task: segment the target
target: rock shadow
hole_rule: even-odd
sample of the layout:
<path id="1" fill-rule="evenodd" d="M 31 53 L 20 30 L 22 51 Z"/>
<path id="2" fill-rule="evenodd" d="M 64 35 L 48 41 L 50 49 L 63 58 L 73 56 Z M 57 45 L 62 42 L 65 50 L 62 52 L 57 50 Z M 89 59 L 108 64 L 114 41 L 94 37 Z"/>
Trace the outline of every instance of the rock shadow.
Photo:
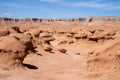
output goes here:
<path id="1" fill-rule="evenodd" d="M 38 69 L 38 67 L 30 64 L 26 64 L 24 63 L 23 65 L 28 68 L 31 69 L 36 70 L 34 69 Z"/>

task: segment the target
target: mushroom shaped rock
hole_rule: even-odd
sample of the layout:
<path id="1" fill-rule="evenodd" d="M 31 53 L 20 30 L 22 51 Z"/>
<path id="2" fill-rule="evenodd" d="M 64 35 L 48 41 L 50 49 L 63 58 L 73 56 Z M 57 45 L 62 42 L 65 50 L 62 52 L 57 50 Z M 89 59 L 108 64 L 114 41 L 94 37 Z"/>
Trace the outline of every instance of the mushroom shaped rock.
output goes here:
<path id="1" fill-rule="evenodd" d="M 48 33 L 50 32 L 44 32 L 40 34 L 39 37 L 50 37 L 52 36 Z"/>
<path id="2" fill-rule="evenodd" d="M 32 42 L 32 36 L 30 35 L 25 35 L 18 33 L 14 33 L 9 35 L 15 38 L 21 42 L 22 44 L 26 46 L 26 49 L 27 51 L 30 50 L 33 52 L 35 52 L 33 43 Z"/>
<path id="3" fill-rule="evenodd" d="M 1 37 L 0 40 L 0 67 L 14 68 L 18 67 L 22 67 L 23 65 L 22 66 L 23 61 L 27 54 L 26 47 L 25 45 L 24 45 L 19 41 L 15 38 L 13 37 Z"/>
<path id="4" fill-rule="evenodd" d="M 33 35 L 31 36 L 38 37 L 39 37 L 40 33 L 44 32 L 43 31 L 39 29 L 34 29 L 29 32 Z"/>
<path id="5" fill-rule="evenodd" d="M 39 35 L 39 39 L 41 39 L 46 42 L 48 41 L 52 41 L 56 39 L 48 32 L 44 32 Z"/>

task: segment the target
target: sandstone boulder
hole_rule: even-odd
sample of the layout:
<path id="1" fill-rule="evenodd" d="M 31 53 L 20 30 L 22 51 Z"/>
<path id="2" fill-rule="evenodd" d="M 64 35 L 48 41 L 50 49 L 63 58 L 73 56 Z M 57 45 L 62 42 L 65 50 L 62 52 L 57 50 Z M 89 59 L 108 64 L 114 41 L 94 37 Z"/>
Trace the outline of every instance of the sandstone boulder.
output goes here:
<path id="1" fill-rule="evenodd" d="M 62 48 L 63 49 L 57 49 L 62 53 L 66 53 L 68 51 L 66 49 Z"/>
<path id="2" fill-rule="evenodd" d="M 10 33 L 11 32 L 7 29 L 0 29 L 0 37 L 9 35 Z"/>
<path id="3" fill-rule="evenodd" d="M 53 50 L 51 46 L 52 45 L 44 44 L 43 49 L 44 47 L 44 50 L 51 53 L 52 49 Z"/>
<path id="4" fill-rule="evenodd" d="M 55 40 L 55 38 L 48 32 L 44 32 L 39 35 L 39 39 L 42 39 L 43 41 L 47 42 Z"/>
<path id="5" fill-rule="evenodd" d="M 79 32 L 78 34 L 74 35 L 75 39 L 86 39 L 87 38 L 87 34 L 83 32 Z"/>
<path id="6" fill-rule="evenodd" d="M 32 42 L 32 38 L 31 34 L 24 35 L 19 33 L 14 33 L 10 34 L 10 36 L 15 38 L 19 41 L 24 45 L 25 45 L 27 50 L 29 50 L 33 52 L 36 52 L 34 50 L 34 46 Z"/>
<path id="7" fill-rule="evenodd" d="M 31 35 L 35 37 L 39 37 L 40 33 L 44 32 L 43 31 L 39 29 L 34 29 L 30 31 Z"/>
<path id="8" fill-rule="evenodd" d="M 1 37 L 0 40 L 0 67 L 5 67 L 10 68 L 21 67 L 24 59 L 26 57 L 27 53 L 26 46 L 24 45 L 19 41 L 15 38 L 13 37 Z"/>

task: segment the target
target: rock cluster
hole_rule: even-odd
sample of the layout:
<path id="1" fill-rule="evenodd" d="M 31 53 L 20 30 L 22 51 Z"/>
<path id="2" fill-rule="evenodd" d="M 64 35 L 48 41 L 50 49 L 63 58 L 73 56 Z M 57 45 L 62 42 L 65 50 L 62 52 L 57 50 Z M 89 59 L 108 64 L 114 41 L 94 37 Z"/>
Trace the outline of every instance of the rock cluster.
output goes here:
<path id="1" fill-rule="evenodd" d="M 49 27 L 46 22 L 47 27 L 42 26 L 38 27 L 32 27 L 26 30 L 27 31 L 22 31 L 22 28 L 24 27 L 14 26 L 6 26 L 0 29 L 0 67 L 9 67 L 22 66 L 24 58 L 25 58 L 27 54 L 31 52 L 35 53 L 35 49 L 39 49 L 38 53 L 39 52 L 44 53 L 56 53 L 54 52 L 61 53 L 69 53 L 70 48 L 66 48 L 66 46 L 72 45 L 73 46 L 77 44 L 77 46 L 79 42 L 82 41 L 87 43 L 88 42 L 95 44 L 102 42 L 99 44 L 103 44 L 105 42 L 115 40 L 117 32 L 116 34 L 116 31 L 118 30 L 112 30 L 96 29 L 80 28 L 76 27 L 79 29 L 71 30 L 74 29 L 69 27 L 63 30 L 61 26 L 59 29 L 54 28 L 56 27 L 49 28 Z M 1 18 L 0 19 L 0 24 L 4 23 L 6 24 L 13 23 L 17 24 L 15 23 L 37 22 L 41 22 L 46 21 L 50 22 L 59 21 L 81 21 L 86 22 L 105 21 L 119 21 L 119 19 L 120 17 L 100 17 L 102 18 L 96 17 L 87 17 L 87 18 L 61 19 L 41 19 L 33 18 L 19 19 Z M 101 64 L 101 60 L 103 60 L 103 62 L 106 62 L 106 60 L 102 59 L 101 58 L 105 58 L 102 56 L 98 57 L 98 55 L 103 55 L 103 53 L 106 53 L 106 57 L 110 55 L 116 56 L 115 55 L 120 56 L 116 54 L 117 53 L 119 53 L 119 51 L 115 53 L 115 54 L 110 54 L 107 52 L 105 52 L 109 50 L 106 50 L 111 46 L 106 46 L 104 51 L 96 51 L 96 50 L 89 53 L 88 60 L 88 68 L 91 70 L 92 67 L 89 67 L 96 64 L 97 66 L 97 67 L 92 66 L 95 70 L 98 66 L 97 63 L 99 64 L 99 60 Z M 117 49 L 114 49 L 119 47 L 116 42 L 115 44 L 111 45 L 114 51 Z M 117 61 L 119 59 L 113 59 L 117 57 L 109 57 L 113 60 Z M 95 57 L 91 59 L 91 56 L 93 56 Z M 105 45 L 101 46 L 104 47 Z M 102 64 L 100 67 L 103 66 Z M 101 50 L 101 49 L 102 48 L 98 49 Z M 66 26 L 68 23 L 65 25 Z M 86 46 L 85 44 L 84 46 Z M 97 54 L 97 58 L 96 56 Z M 100 58 L 100 60 L 98 59 Z M 117 62 L 116 64 L 118 64 Z M 52 30 L 49 30 L 50 29 Z M 114 47 L 115 45 L 115 48 Z M 78 54 L 79 56 L 79 53 Z M 5 63 L 7 64 L 4 64 Z"/>

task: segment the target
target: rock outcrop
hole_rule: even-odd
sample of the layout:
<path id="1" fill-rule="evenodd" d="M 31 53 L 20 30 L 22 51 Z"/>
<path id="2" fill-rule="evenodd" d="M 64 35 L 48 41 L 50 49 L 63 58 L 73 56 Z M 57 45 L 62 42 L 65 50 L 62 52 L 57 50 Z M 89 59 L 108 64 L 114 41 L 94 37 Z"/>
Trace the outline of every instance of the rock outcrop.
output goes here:
<path id="1" fill-rule="evenodd" d="M 25 57 L 26 57 L 29 52 L 30 51 L 34 51 L 34 48 L 32 42 L 31 36 L 27 35 L 25 35 L 17 33 L 13 33 L 8 36 L 0 37 L 0 67 L 13 68 L 19 67 L 23 67 L 23 61 Z"/>
<path id="2" fill-rule="evenodd" d="M 88 65 L 89 66 L 87 66 L 89 71 L 101 71 L 99 70 L 105 71 L 103 70 L 108 71 L 119 71 L 120 69 L 120 60 L 119 62 L 120 58 L 120 42 L 118 41 L 116 41 L 110 44 L 110 42 L 107 43 L 100 47 L 95 50 L 89 52 L 88 57 L 88 62 L 87 60 Z"/>
<path id="3" fill-rule="evenodd" d="M 23 61 L 27 54 L 26 46 L 24 45 L 19 41 L 15 38 L 11 37 L 3 37 L 1 38 L 0 39 L 0 45 L 1 43 L 0 48 L 0 67 L 5 67 L 9 68 L 22 67 L 22 65 Z"/>

